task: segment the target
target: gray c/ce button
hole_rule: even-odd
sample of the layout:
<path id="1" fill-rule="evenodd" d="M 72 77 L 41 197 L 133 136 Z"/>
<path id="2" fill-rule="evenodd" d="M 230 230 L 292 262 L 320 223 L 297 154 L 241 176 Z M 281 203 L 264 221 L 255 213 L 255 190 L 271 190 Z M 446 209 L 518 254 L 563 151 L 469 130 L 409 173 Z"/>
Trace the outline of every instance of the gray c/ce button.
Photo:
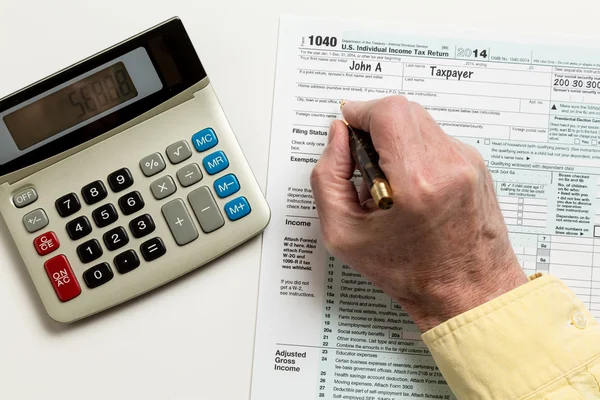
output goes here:
<path id="1" fill-rule="evenodd" d="M 197 230 L 186 207 L 182 199 L 177 199 L 165 204 L 162 208 L 162 212 L 174 238 L 178 245 L 183 246 L 197 239 L 199 235 Z"/>
<path id="2" fill-rule="evenodd" d="M 43 209 L 37 209 L 27 214 L 23 218 L 23 222 L 28 232 L 31 233 L 35 232 L 47 226 L 49 222 L 47 215 Z"/>
<path id="3" fill-rule="evenodd" d="M 182 140 L 171 145 L 167 147 L 166 152 L 168 157 L 172 164 L 177 164 L 182 162 L 192 156 L 192 152 L 190 147 L 187 141 Z"/>
<path id="4" fill-rule="evenodd" d="M 201 226 L 202 230 L 206 233 L 212 232 L 218 229 L 224 225 L 224 220 L 220 212 L 208 187 L 204 186 L 193 191 L 188 195 L 188 199 L 197 218 Z"/>
<path id="5" fill-rule="evenodd" d="M 36 190 L 32 188 L 28 188 L 19 192 L 13 196 L 13 202 L 17 208 L 22 208 L 36 201 L 38 197 Z"/>

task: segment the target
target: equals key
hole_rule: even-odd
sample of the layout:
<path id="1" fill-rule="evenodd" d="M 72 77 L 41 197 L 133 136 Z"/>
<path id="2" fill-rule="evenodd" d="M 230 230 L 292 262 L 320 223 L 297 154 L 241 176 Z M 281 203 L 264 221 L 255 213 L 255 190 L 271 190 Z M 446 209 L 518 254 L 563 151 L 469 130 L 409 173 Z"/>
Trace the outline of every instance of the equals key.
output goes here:
<path id="1" fill-rule="evenodd" d="M 144 258 L 148 262 L 153 261 L 157 259 L 166 254 L 166 248 L 161 238 L 156 237 L 145 242 L 140 246 L 140 250 Z"/>

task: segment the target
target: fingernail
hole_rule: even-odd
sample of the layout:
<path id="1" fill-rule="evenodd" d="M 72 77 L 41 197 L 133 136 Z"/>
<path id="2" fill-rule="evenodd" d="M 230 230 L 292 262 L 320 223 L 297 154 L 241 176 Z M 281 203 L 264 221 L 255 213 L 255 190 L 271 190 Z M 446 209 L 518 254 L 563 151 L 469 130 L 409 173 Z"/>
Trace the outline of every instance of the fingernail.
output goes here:
<path id="1" fill-rule="evenodd" d="M 327 144 L 329 145 L 331 142 L 333 138 L 334 132 L 334 125 L 335 121 L 333 121 L 330 126 L 327 138 Z"/>

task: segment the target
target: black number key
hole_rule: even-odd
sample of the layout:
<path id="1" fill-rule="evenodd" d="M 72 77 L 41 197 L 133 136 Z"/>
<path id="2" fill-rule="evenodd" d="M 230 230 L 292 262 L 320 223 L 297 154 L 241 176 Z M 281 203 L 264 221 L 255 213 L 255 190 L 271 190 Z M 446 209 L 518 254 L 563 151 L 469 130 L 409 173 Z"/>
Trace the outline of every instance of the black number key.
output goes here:
<path id="1" fill-rule="evenodd" d="M 72 215 L 78 212 L 81 208 L 81 204 L 78 197 L 75 193 L 70 193 L 58 199 L 55 204 L 57 211 L 61 217 L 67 217 Z"/>
<path id="2" fill-rule="evenodd" d="M 151 233 L 155 230 L 155 226 L 154 222 L 152 218 L 149 214 L 144 214 L 134 219 L 130 222 L 129 227 L 132 233 L 135 238 L 140 238 L 145 236 Z"/>
<path id="3" fill-rule="evenodd" d="M 119 205 L 124 215 L 130 215 L 142 209 L 145 205 L 144 201 L 141 195 L 137 190 L 133 192 L 129 193 L 119 199 Z"/>
<path id="4" fill-rule="evenodd" d="M 83 277 L 85 282 L 87 286 L 91 289 L 98 287 L 106 283 L 112 279 L 114 275 L 108 263 L 102 263 L 91 268 L 87 270 L 83 273 Z"/>
<path id="5" fill-rule="evenodd" d="M 121 248 L 129 243 L 129 238 L 124 228 L 122 227 L 118 227 L 107 232 L 103 235 L 103 239 L 106 246 L 108 250 L 113 251 Z"/>
<path id="6" fill-rule="evenodd" d="M 157 259 L 166 254 L 166 249 L 163 242 L 161 238 L 156 237 L 145 242 L 140 246 L 140 250 L 145 260 L 149 262 Z"/>
<path id="7" fill-rule="evenodd" d="M 82 263 L 88 263 L 93 261 L 97 259 L 102 256 L 103 252 L 100 243 L 95 238 L 84 243 L 77 247 L 77 253 Z"/>
<path id="8" fill-rule="evenodd" d="M 109 175 L 107 179 L 110 187 L 111 187 L 112 191 L 116 193 L 126 189 L 132 186 L 134 182 L 133 177 L 129 169 L 123 168 L 117 171 L 116 171 Z"/>
<path id="9" fill-rule="evenodd" d="M 72 240 L 78 240 L 86 236 L 92 232 L 92 228 L 91 224 L 89 220 L 86 216 L 81 216 L 67 223 L 66 228 L 67 232 L 69 236 Z"/>
<path id="10" fill-rule="evenodd" d="M 128 273 L 140 266 L 140 260 L 136 252 L 132 250 L 127 250 L 114 258 L 114 263 L 116 268 L 119 273 L 124 274 Z"/>
<path id="11" fill-rule="evenodd" d="M 118 220 L 118 214 L 116 209 L 113 205 L 109 203 L 93 211 L 92 214 L 94 221 L 99 228 L 105 227 L 113 223 Z"/>
<path id="12" fill-rule="evenodd" d="M 81 192 L 85 202 L 89 205 L 95 204 L 101 201 L 106 198 L 108 194 L 103 182 L 98 180 L 89 184 L 84 187 Z"/>

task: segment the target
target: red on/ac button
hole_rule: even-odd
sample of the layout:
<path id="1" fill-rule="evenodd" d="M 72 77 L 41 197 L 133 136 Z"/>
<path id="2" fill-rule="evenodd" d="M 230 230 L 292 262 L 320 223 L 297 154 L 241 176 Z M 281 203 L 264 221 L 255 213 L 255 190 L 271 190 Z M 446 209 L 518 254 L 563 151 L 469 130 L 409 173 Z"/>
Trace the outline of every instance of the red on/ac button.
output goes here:
<path id="1" fill-rule="evenodd" d="M 58 297 L 63 302 L 68 301 L 78 296 L 81 292 L 80 286 L 75 276 L 67 259 L 63 254 L 58 256 L 54 257 L 45 262 L 44 267 Z"/>
<path id="2" fill-rule="evenodd" d="M 60 247 L 60 244 L 57 237 L 54 232 L 48 232 L 41 235 L 34 239 L 34 245 L 39 255 L 42 256 L 49 254 L 56 250 Z"/>

